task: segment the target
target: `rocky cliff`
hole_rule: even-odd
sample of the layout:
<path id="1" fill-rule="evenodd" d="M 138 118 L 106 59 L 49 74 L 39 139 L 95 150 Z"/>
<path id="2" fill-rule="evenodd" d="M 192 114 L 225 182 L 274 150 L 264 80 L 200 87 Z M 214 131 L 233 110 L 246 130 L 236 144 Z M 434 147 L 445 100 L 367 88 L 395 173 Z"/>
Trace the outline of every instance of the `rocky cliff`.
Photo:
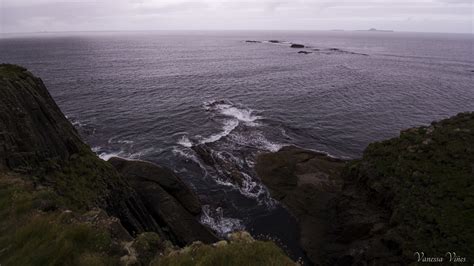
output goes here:
<path id="1" fill-rule="evenodd" d="M 292 261 L 272 242 L 256 241 L 245 232 L 231 234 L 228 240 L 219 241 L 212 231 L 196 221 L 201 209 L 199 199 L 172 170 L 151 163 L 113 158 L 107 162 L 99 159 L 82 140 L 50 96 L 42 81 L 20 66 L 0 65 L 0 218 L 0 265 L 7 265 L 255 265 L 293 265 Z M 456 253 L 457 262 L 473 263 L 474 237 L 474 113 L 464 113 L 426 126 L 402 131 L 399 137 L 369 145 L 360 160 L 346 161 L 332 158 L 324 154 L 293 147 L 286 147 L 275 153 L 260 154 L 255 170 L 277 200 L 281 202 L 298 218 L 301 228 L 301 245 L 316 265 L 405 265 L 416 261 L 415 251 L 429 257 L 440 257 L 449 264 L 447 252 Z M 228 170 L 230 179 L 240 180 L 238 169 L 224 165 L 208 154 L 205 147 L 197 147 L 195 152 Z"/>
<path id="2" fill-rule="evenodd" d="M 445 264 L 453 262 L 453 252 L 459 257 L 458 262 L 472 262 L 474 258 L 474 191 L 474 113 L 462 113 L 454 117 L 433 123 L 429 126 L 414 128 L 402 131 L 399 137 L 369 145 L 360 160 L 344 162 L 324 155 L 294 147 L 287 147 L 276 153 L 264 154 L 258 158 L 256 169 L 263 182 L 269 187 L 274 197 L 281 200 L 299 220 L 301 227 L 301 244 L 315 264 L 326 265 L 403 265 L 418 261 L 417 252 L 427 257 L 441 257 Z"/>
<path id="3" fill-rule="evenodd" d="M 87 145 L 83 143 L 75 129 L 62 113 L 49 94 L 42 81 L 23 68 L 11 65 L 1 65 L 0 70 L 0 169 L 20 173 L 31 176 L 35 183 L 50 187 L 70 204 L 80 209 L 97 206 L 106 210 L 110 214 L 119 218 L 129 232 L 157 231 L 158 227 L 137 195 L 110 165 L 97 158 Z"/>
<path id="4" fill-rule="evenodd" d="M 202 210 L 198 197 L 170 170 L 151 163 L 112 158 L 109 163 L 100 159 L 82 141 L 74 128 L 62 113 L 49 94 L 42 81 L 20 66 L 1 64 L 0 69 L 0 217 L 0 265 L 146 265 L 152 262 L 158 265 L 175 265 L 174 260 L 189 259 L 189 253 L 180 250 L 184 245 L 199 246 L 199 250 L 193 248 L 191 259 L 198 255 L 207 261 L 252 263 L 256 259 L 254 249 L 261 251 L 258 259 L 263 263 L 281 262 L 287 264 L 291 262 L 274 243 L 257 241 L 237 243 L 229 242 L 229 246 L 221 249 L 207 244 L 220 241 L 210 230 L 199 223 L 196 218 Z M 236 255 L 229 247 L 246 252 Z"/>

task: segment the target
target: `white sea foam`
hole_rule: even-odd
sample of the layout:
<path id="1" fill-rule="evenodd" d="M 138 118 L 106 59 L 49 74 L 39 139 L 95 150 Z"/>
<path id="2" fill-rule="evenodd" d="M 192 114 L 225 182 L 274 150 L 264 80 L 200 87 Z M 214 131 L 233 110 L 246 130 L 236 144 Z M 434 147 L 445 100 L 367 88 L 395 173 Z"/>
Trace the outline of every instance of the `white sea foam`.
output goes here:
<path id="1" fill-rule="evenodd" d="M 117 140 L 118 136 L 114 136 L 116 137 L 112 137 L 108 139 L 108 144 L 113 144 L 115 143 L 120 144 L 131 145 L 135 142 L 131 140 Z"/>
<path id="2" fill-rule="evenodd" d="M 138 151 L 139 152 L 132 153 L 124 151 L 123 149 L 118 151 L 109 151 L 105 150 L 101 147 L 97 146 L 99 147 L 94 147 L 93 146 L 92 151 L 96 153 L 99 158 L 106 161 L 113 157 L 119 157 L 124 159 L 133 160 L 139 160 L 144 156 L 151 153 L 157 151 L 153 148 L 150 148 Z"/>
<path id="3" fill-rule="evenodd" d="M 119 151 L 117 152 L 96 152 L 100 159 L 106 161 L 113 157 L 123 157 L 123 151 Z"/>
<path id="4" fill-rule="evenodd" d="M 128 140 L 118 140 L 117 143 L 121 144 L 125 144 L 130 145 L 134 143 L 134 141 Z"/>
<path id="5" fill-rule="evenodd" d="M 172 148 L 172 153 L 178 156 L 180 156 L 187 160 L 194 162 L 199 165 L 202 170 L 207 173 L 206 169 L 205 168 L 197 157 L 195 153 L 188 149 L 184 150 L 183 149 L 182 147 L 176 146 Z"/>
<path id="6" fill-rule="evenodd" d="M 237 143 L 238 145 L 252 147 L 265 151 L 275 152 L 279 150 L 286 145 L 284 144 L 276 143 L 269 140 L 264 136 L 262 132 L 256 131 L 244 135 L 242 134 L 233 134 L 231 137 L 233 142 Z"/>
<path id="7" fill-rule="evenodd" d="M 134 153 L 128 153 L 127 156 L 128 159 L 136 160 L 140 160 L 144 156 L 157 151 L 155 148 L 147 148 Z"/>
<path id="8" fill-rule="evenodd" d="M 252 178 L 251 176 L 243 172 L 242 173 L 243 177 L 244 175 L 244 181 L 243 179 L 242 185 L 239 189 L 240 193 L 245 196 L 251 198 L 253 198 L 257 200 L 259 204 L 264 205 L 265 205 L 269 208 L 273 208 L 276 204 L 275 200 L 272 199 L 269 193 L 265 187 L 261 184 L 253 179 Z"/>
<path id="9" fill-rule="evenodd" d="M 217 141 L 224 137 L 229 135 L 239 124 L 239 121 L 234 119 L 230 120 L 227 120 L 224 122 L 223 129 L 221 132 L 214 134 L 206 138 L 201 141 L 202 144 L 207 143 L 212 143 Z"/>
<path id="10" fill-rule="evenodd" d="M 243 225 L 241 220 L 234 218 L 230 218 L 224 217 L 223 213 L 223 209 L 219 207 L 213 210 L 209 205 L 204 205 L 202 208 L 202 214 L 200 218 L 200 222 L 205 225 L 206 225 L 215 231 L 219 236 L 224 237 L 229 233 L 236 231 L 245 229 L 244 225 Z"/>
<path id="11" fill-rule="evenodd" d="M 178 141 L 178 145 L 179 144 L 185 147 L 190 148 L 194 145 L 193 144 L 191 140 L 186 136 L 182 136 Z"/>
<path id="12" fill-rule="evenodd" d="M 204 103 L 204 108 L 209 111 L 216 111 L 221 114 L 227 116 L 232 117 L 240 121 L 250 123 L 262 118 L 261 116 L 255 115 L 252 113 L 255 112 L 251 109 L 243 107 L 239 107 L 235 105 L 228 101 L 213 101 Z"/>
<path id="13" fill-rule="evenodd" d="M 244 109 L 238 108 L 234 106 L 226 104 L 221 104 L 223 105 L 218 105 L 218 111 L 222 114 L 228 116 L 233 117 L 239 120 L 239 121 L 248 122 L 253 122 L 261 118 L 260 116 L 252 115 L 253 111 L 249 109 Z"/>

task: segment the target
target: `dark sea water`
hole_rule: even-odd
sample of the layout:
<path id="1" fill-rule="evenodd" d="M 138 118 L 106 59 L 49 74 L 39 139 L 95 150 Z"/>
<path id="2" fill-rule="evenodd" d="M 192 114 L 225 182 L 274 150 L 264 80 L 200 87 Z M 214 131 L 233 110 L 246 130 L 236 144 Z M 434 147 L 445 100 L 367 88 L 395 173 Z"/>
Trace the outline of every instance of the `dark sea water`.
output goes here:
<path id="1" fill-rule="evenodd" d="M 0 41 L 0 61 L 24 65 L 43 79 L 57 103 L 97 153 L 104 159 L 114 156 L 151 161 L 174 169 L 196 190 L 205 206 L 201 221 L 223 235 L 233 230 L 246 229 L 256 235 L 263 235 L 278 239 L 294 258 L 303 256 L 298 244 L 298 230 L 294 218 L 268 196 L 268 191 L 261 185 L 252 169 L 256 153 L 274 151 L 285 145 L 291 144 L 326 152 L 337 157 L 356 158 L 370 142 L 397 136 L 401 129 L 421 125 L 465 111 L 474 111 L 474 72 L 473 35 L 364 32 L 149 32 L 117 33 L 74 33 L 4 36 Z M 242 186 L 235 186 L 225 174 L 226 169 L 206 165 L 191 147 L 203 143 L 218 157 L 238 168 L 246 176 Z M 245 40 L 279 40 L 285 43 L 246 43 Z M 300 43 L 311 47 L 303 49 L 291 49 L 289 42 Z M 297 54 L 301 50 L 313 52 L 309 54 Z"/>

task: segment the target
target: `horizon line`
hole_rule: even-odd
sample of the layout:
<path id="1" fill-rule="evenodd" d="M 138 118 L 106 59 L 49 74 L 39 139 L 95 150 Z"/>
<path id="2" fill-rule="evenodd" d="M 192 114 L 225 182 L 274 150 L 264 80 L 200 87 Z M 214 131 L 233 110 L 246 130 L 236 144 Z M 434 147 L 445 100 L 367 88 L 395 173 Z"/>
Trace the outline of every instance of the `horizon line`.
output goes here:
<path id="1" fill-rule="evenodd" d="M 315 31 L 344 32 L 359 32 L 388 33 L 431 33 L 454 34 L 469 34 L 473 36 L 474 32 L 447 32 L 425 31 L 404 31 L 406 30 L 399 31 L 391 29 L 376 29 L 376 31 L 370 31 L 370 29 L 157 29 L 141 30 L 137 29 L 135 30 L 75 30 L 53 31 L 48 31 L 46 30 L 42 31 L 20 32 L 0 32 L 0 36 L 4 34 L 34 34 L 75 33 L 96 33 L 119 32 L 157 32 L 161 31 L 168 32 L 180 32 L 178 31 L 186 32 L 198 32 L 227 31 L 231 32 L 240 31 L 282 31 L 289 32 L 308 31 L 306 32 Z"/>

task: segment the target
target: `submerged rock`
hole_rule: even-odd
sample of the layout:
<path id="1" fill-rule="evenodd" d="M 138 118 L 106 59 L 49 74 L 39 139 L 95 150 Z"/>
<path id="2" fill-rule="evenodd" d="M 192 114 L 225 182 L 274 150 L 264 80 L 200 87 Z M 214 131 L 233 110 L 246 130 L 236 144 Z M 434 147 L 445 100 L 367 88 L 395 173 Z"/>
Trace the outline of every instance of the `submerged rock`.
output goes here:
<path id="1" fill-rule="evenodd" d="M 303 51 L 299 51 L 298 54 L 310 54 L 313 52 Z"/>
<path id="2" fill-rule="evenodd" d="M 305 46 L 301 44 L 293 44 L 289 47 L 294 48 L 305 48 Z"/>
<path id="3" fill-rule="evenodd" d="M 223 155 L 216 154 L 210 147 L 205 144 L 201 144 L 191 147 L 196 153 L 203 161 L 206 164 L 212 167 L 227 177 L 229 181 L 236 185 L 241 186 L 245 179 L 245 177 L 242 173 L 241 169 L 231 160 L 226 160 Z"/>

